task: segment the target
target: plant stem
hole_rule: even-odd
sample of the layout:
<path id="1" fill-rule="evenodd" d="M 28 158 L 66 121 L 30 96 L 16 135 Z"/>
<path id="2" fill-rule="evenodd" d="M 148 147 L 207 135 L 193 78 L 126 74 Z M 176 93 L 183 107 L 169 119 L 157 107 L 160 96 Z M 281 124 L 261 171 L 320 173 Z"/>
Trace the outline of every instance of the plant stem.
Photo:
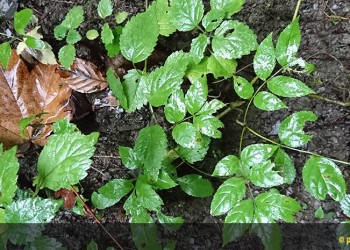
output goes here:
<path id="1" fill-rule="evenodd" d="M 331 103 L 346 107 L 349 107 L 350 106 L 350 102 L 349 101 L 347 102 L 343 102 L 336 100 L 330 99 L 319 95 L 313 94 L 309 94 L 311 95 L 307 95 L 312 98 L 321 100 Z"/>
<path id="2" fill-rule="evenodd" d="M 302 0 L 298 0 L 297 5 L 295 9 L 292 21 L 293 21 L 297 18 L 300 8 L 300 7 Z"/>
<path id="3" fill-rule="evenodd" d="M 260 134 L 249 127 L 247 126 L 243 127 L 253 134 L 271 143 L 280 147 L 281 147 L 302 153 L 303 153 L 315 156 L 326 158 L 334 162 L 341 163 L 341 164 L 350 165 L 350 162 L 347 162 L 335 159 L 329 157 L 325 157 L 321 155 L 314 152 L 298 149 L 281 144 L 270 139 Z"/>
<path id="4" fill-rule="evenodd" d="M 23 40 L 17 37 L 12 36 L 8 36 L 7 34 L 0 32 L 0 35 L 10 38 L 14 39 L 15 40 L 21 41 L 22 43 Z"/>

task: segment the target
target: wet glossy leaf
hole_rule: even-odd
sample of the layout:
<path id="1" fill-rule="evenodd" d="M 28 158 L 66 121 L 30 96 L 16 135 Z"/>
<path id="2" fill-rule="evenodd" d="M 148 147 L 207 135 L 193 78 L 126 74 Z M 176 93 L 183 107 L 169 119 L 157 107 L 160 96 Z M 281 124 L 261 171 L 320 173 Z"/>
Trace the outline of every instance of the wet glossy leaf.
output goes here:
<path id="1" fill-rule="evenodd" d="M 187 92 L 185 96 L 185 100 L 186 108 L 190 114 L 194 114 L 200 110 L 204 104 L 207 98 L 208 92 L 208 88 L 206 76 L 198 79 L 194 81 Z"/>
<path id="2" fill-rule="evenodd" d="M 160 223 L 166 228 L 171 231 L 175 231 L 181 228 L 182 224 L 184 223 L 184 219 L 181 217 L 176 217 L 164 215 L 163 213 L 159 212 L 157 212 L 157 217 Z"/>
<path id="3" fill-rule="evenodd" d="M 14 17 L 14 26 L 15 30 L 18 34 L 23 35 L 25 34 L 25 29 L 26 27 L 29 23 L 33 15 L 33 11 L 32 10 L 27 8 L 28 9 L 24 9 L 18 12 L 15 12 Z"/>
<path id="4" fill-rule="evenodd" d="M 254 207 L 253 200 L 249 199 L 249 200 L 240 201 L 232 207 L 225 219 L 225 222 L 223 226 L 223 243 L 224 245 L 232 241 L 236 240 L 244 234 L 248 229 L 251 225 L 254 215 Z"/>
<path id="5" fill-rule="evenodd" d="M 222 101 L 215 99 L 214 99 L 209 102 L 205 102 L 205 103 L 202 107 L 197 113 L 199 115 L 212 115 L 212 114 L 217 112 L 220 109 L 224 107 L 225 107 L 225 105 Z"/>
<path id="6" fill-rule="evenodd" d="M 190 52 L 192 56 L 193 54 L 194 60 L 197 64 L 198 63 L 204 58 L 204 54 L 208 44 L 209 44 L 210 40 L 206 35 L 202 34 L 199 35 L 199 36 L 193 39 L 191 43 L 191 47 Z"/>
<path id="7" fill-rule="evenodd" d="M 132 192 L 125 202 L 123 207 L 126 212 L 126 214 L 131 216 L 130 220 L 128 221 L 131 223 L 153 223 L 154 221 L 147 211 L 140 203 L 134 192 Z"/>
<path id="8" fill-rule="evenodd" d="M 196 80 L 207 75 L 210 72 L 207 65 L 208 65 L 208 58 L 209 57 L 205 56 L 202 61 L 198 64 L 193 64 L 189 65 L 189 68 L 186 73 L 187 78 L 189 79 L 192 84 L 195 80 Z"/>
<path id="9" fill-rule="evenodd" d="M 221 11 L 219 10 L 224 10 L 226 14 L 227 17 L 229 17 L 234 14 L 238 12 L 242 9 L 243 3 L 244 5 L 245 0 L 210 0 L 210 3 L 211 9 L 215 9 Z"/>
<path id="10" fill-rule="evenodd" d="M 192 148 L 200 147 L 203 140 L 201 135 L 200 133 L 194 125 L 188 122 L 183 122 L 181 123 L 176 125 L 173 130 L 172 132 L 172 136 L 176 143 L 186 148 Z"/>
<path id="11" fill-rule="evenodd" d="M 334 200 L 339 201 L 343 199 L 345 195 L 346 191 L 346 184 L 343 176 L 341 172 L 335 163 L 325 158 L 315 156 L 311 156 L 308 160 L 304 166 L 302 174 L 304 185 L 306 190 L 312 195 L 316 198 L 320 200 L 325 200 L 327 194 L 331 196 Z"/>
<path id="12" fill-rule="evenodd" d="M 203 179 L 202 180 L 202 176 L 195 174 L 189 174 L 191 175 L 186 175 L 177 179 L 178 182 L 182 190 L 189 195 L 196 197 L 207 197 L 212 195 L 214 190 L 209 180 Z"/>
<path id="13" fill-rule="evenodd" d="M 296 174 L 296 170 L 292 160 L 287 153 L 286 153 L 280 148 L 278 148 L 275 152 L 274 159 L 275 157 L 274 162 L 276 166 L 275 168 L 284 179 L 284 183 L 290 184 L 294 181 Z"/>
<path id="14" fill-rule="evenodd" d="M 117 97 L 121 106 L 126 109 L 128 108 L 128 102 L 126 96 L 124 92 L 123 86 L 119 78 L 116 78 L 113 68 L 109 68 L 107 72 L 107 81 L 109 84 L 109 86 L 113 94 L 113 95 Z"/>
<path id="15" fill-rule="evenodd" d="M 157 19 L 159 27 L 159 34 L 164 36 L 168 36 L 176 31 L 176 27 L 171 23 L 172 18 L 169 5 L 168 0 L 157 0 L 156 7 L 156 11 Z"/>
<path id="16" fill-rule="evenodd" d="M 282 245 L 282 235 L 281 230 L 278 224 L 269 217 L 262 213 L 257 209 L 255 209 L 254 219 L 252 224 L 251 231 L 255 233 L 261 240 L 265 248 L 266 249 L 277 250 L 281 249 Z"/>
<path id="17" fill-rule="evenodd" d="M 26 45 L 30 48 L 41 50 L 46 48 L 46 46 L 45 42 L 44 42 L 40 39 L 35 38 L 30 36 L 27 36 L 25 40 Z"/>
<path id="18" fill-rule="evenodd" d="M 213 74 L 216 79 L 220 77 L 228 78 L 232 77 L 236 70 L 237 64 L 236 60 L 223 58 L 214 54 L 213 54 L 209 57 L 207 67 L 209 71 Z"/>
<path id="19" fill-rule="evenodd" d="M 211 205 L 210 211 L 211 215 L 216 216 L 221 215 L 226 213 L 230 210 L 244 197 L 246 192 L 246 188 L 244 180 L 240 178 L 236 178 L 234 177 L 227 180 L 221 184 L 214 195 Z"/>
<path id="20" fill-rule="evenodd" d="M 254 89 L 251 83 L 246 80 L 245 78 L 239 76 L 233 78 L 234 82 L 234 89 L 238 96 L 244 99 L 248 99 L 252 97 L 254 93 Z"/>
<path id="21" fill-rule="evenodd" d="M 111 15 L 113 11 L 113 4 L 111 0 L 100 0 L 97 7 L 97 11 L 98 15 L 102 18 L 105 18 Z"/>
<path id="22" fill-rule="evenodd" d="M 170 11 L 171 15 L 171 21 L 176 28 L 180 31 L 189 31 L 195 28 L 200 22 L 203 16 L 204 12 L 204 6 L 201 0 L 172 0 L 170 1 L 171 5 Z"/>
<path id="23" fill-rule="evenodd" d="M 280 185 L 284 183 L 284 179 L 283 177 L 279 175 L 279 172 L 275 170 L 275 164 L 270 161 L 265 161 L 263 162 L 258 164 L 252 165 L 251 170 L 249 178 L 255 186 L 264 187 L 266 188 Z"/>
<path id="24" fill-rule="evenodd" d="M 17 148 L 14 147 L 7 151 L 3 152 L 3 147 L 0 143 L 0 181 L 1 179 L 0 186 L 0 206 L 5 207 L 11 203 L 15 195 L 17 188 L 17 181 L 18 175 L 19 165 L 18 161 L 16 157 L 16 152 Z"/>
<path id="25" fill-rule="evenodd" d="M 235 174 L 238 172 L 240 164 L 240 160 L 236 156 L 232 155 L 228 155 L 219 161 L 216 165 L 213 173 L 212 176 L 230 176 Z"/>
<path id="26" fill-rule="evenodd" d="M 271 93 L 266 91 L 260 91 L 254 98 L 253 102 L 256 107 L 262 110 L 269 111 L 273 111 L 282 109 L 287 107 L 278 97 Z"/>
<path id="27" fill-rule="evenodd" d="M 128 21 L 123 29 L 122 33 L 120 37 L 120 44 L 121 52 L 126 59 L 135 63 L 145 60 L 152 53 L 157 42 L 158 37 L 159 33 L 158 24 L 156 16 L 154 4 L 148 8 L 146 12 L 140 13 L 133 17 Z"/>
<path id="28" fill-rule="evenodd" d="M 280 125 L 278 131 L 278 135 L 282 143 L 288 146 L 293 147 L 299 147 L 304 145 L 311 140 L 312 136 L 304 133 L 303 128 L 306 122 L 311 121 L 317 121 L 317 116 L 313 112 L 309 111 L 301 111 L 293 114 L 284 119 Z"/>
<path id="29" fill-rule="evenodd" d="M 101 38 L 103 43 L 105 44 L 109 44 L 113 42 L 114 36 L 112 31 L 107 23 L 105 23 L 102 28 L 101 33 Z"/>
<path id="30" fill-rule="evenodd" d="M 84 20 L 84 11 L 82 6 L 76 6 L 72 8 L 71 8 L 67 14 L 64 20 L 62 21 L 61 26 L 62 26 L 68 29 L 75 29 L 79 27 L 80 25 Z"/>
<path id="31" fill-rule="evenodd" d="M 315 93 L 314 91 L 307 86 L 302 82 L 296 79 L 290 77 L 282 76 L 276 76 L 268 81 L 267 84 L 268 89 L 273 93 L 279 96 L 286 97 L 297 97 L 306 96 L 306 95 Z"/>
<path id="32" fill-rule="evenodd" d="M 68 44 L 74 44 L 81 40 L 82 38 L 80 34 L 75 30 L 69 30 L 69 32 L 68 32 L 66 40 Z"/>
<path id="33" fill-rule="evenodd" d="M 150 185 L 146 183 L 141 179 L 139 178 L 136 183 L 136 187 L 135 187 L 137 199 L 140 205 L 145 208 L 149 210 L 154 211 L 156 212 L 161 210 L 160 209 L 161 205 L 163 205 L 163 202 L 161 198 Z"/>
<path id="34" fill-rule="evenodd" d="M 58 57 L 62 66 L 66 68 L 69 68 L 73 63 L 76 55 L 76 51 L 74 46 L 70 44 L 64 46 L 59 50 Z"/>
<path id="35" fill-rule="evenodd" d="M 153 223 L 142 223 L 138 221 L 136 223 L 132 223 L 130 224 L 132 235 L 133 241 L 137 248 L 138 249 L 147 249 L 158 250 L 162 250 L 162 245 L 158 242 L 158 238 L 157 225 Z"/>
<path id="36" fill-rule="evenodd" d="M 273 71 L 275 67 L 276 62 L 275 55 L 275 51 L 272 39 L 272 33 L 270 33 L 261 43 L 257 49 L 256 53 L 254 57 L 254 63 L 253 61 L 254 70 L 256 74 L 260 79 L 265 80 L 270 76 Z"/>
<path id="37" fill-rule="evenodd" d="M 142 161 L 132 148 L 119 146 L 119 154 L 122 160 L 123 165 L 127 168 L 131 170 L 133 170 L 142 167 Z"/>
<path id="38" fill-rule="evenodd" d="M 217 28 L 220 24 L 225 16 L 225 9 L 211 9 L 210 11 L 205 14 L 202 20 L 202 24 L 206 31 L 209 32 L 210 32 Z"/>
<path id="39" fill-rule="evenodd" d="M 169 175 L 167 172 L 163 171 L 161 171 L 158 178 L 156 182 L 152 183 L 152 185 L 160 189 L 169 189 L 174 187 L 178 185 Z"/>
<path id="40" fill-rule="evenodd" d="M 223 58 L 228 59 L 238 59 L 256 49 L 257 45 L 257 38 L 253 31 L 246 25 L 236 20 L 228 20 L 223 22 L 216 30 L 214 36 L 212 40 L 212 47 L 214 54 Z M 232 30 L 234 32 L 228 32 Z"/>
<path id="41" fill-rule="evenodd" d="M 113 39 L 111 43 L 107 44 L 105 44 L 105 48 L 107 51 L 108 57 L 110 57 L 112 58 L 119 55 L 119 56 L 123 56 L 119 54 L 120 50 L 120 36 L 122 32 L 123 27 L 119 26 L 118 26 L 112 31 L 113 33 Z"/>
<path id="42" fill-rule="evenodd" d="M 192 163 L 197 162 L 203 160 L 206 155 L 209 148 L 210 138 L 210 137 L 203 135 L 202 136 L 202 140 L 204 140 L 200 143 L 196 143 L 195 147 L 193 148 L 188 148 L 180 146 L 177 152 L 181 158 L 192 164 Z"/>
<path id="43" fill-rule="evenodd" d="M 52 135 L 40 154 L 38 161 L 38 176 L 35 178 L 34 183 L 37 187 L 37 189 L 48 188 L 54 191 L 56 191 L 62 188 L 70 189 L 70 185 L 74 185 L 87 176 L 87 172 L 92 162 L 90 158 L 94 154 L 96 140 L 95 139 L 98 135 L 97 131 L 87 136 L 84 135 L 79 132 L 73 132 L 75 133 Z"/>
<path id="44" fill-rule="evenodd" d="M 33 240 L 35 241 L 29 243 L 29 244 L 24 247 L 24 250 L 45 249 L 48 250 L 61 250 L 65 249 L 60 242 L 53 238 L 48 237 L 48 236 L 43 235 L 38 237 Z"/>
<path id="45" fill-rule="evenodd" d="M 6 69 L 8 65 L 11 55 L 11 47 L 9 42 L 5 42 L 1 44 L 0 45 L 0 63 L 3 68 Z"/>
<path id="46" fill-rule="evenodd" d="M 277 148 L 277 146 L 269 144 L 254 144 L 246 147 L 242 150 L 241 155 L 241 159 L 242 163 L 248 166 L 251 166 L 263 163 L 267 160 L 273 155 Z"/>
<path id="47" fill-rule="evenodd" d="M 350 196 L 348 193 L 347 196 L 346 194 L 342 200 L 340 200 L 340 206 L 343 211 L 343 212 L 346 216 L 350 217 Z"/>
<path id="48" fill-rule="evenodd" d="M 157 180 L 159 172 L 161 168 L 163 159 L 165 158 L 167 145 L 167 139 L 164 130 L 158 125 L 154 125 L 142 129 L 139 133 L 138 137 L 136 141 L 134 151 L 138 156 L 138 157 L 144 165 L 144 169 L 145 173 L 149 175 L 155 181 Z"/>
<path id="49" fill-rule="evenodd" d="M 168 102 L 165 106 L 164 110 L 165 116 L 168 122 L 173 123 L 179 122 L 183 120 L 185 118 L 186 112 L 185 99 L 184 94 L 182 89 L 181 89 L 177 91 L 172 93 L 172 94 L 169 98 Z"/>
<path id="50" fill-rule="evenodd" d="M 98 192 L 94 192 L 91 197 L 91 200 L 95 207 L 99 209 L 104 209 L 108 207 L 112 206 L 119 202 L 121 198 L 122 198 L 130 192 L 134 187 L 134 186 L 131 181 L 124 179 L 114 179 L 98 189 Z"/>
<path id="51" fill-rule="evenodd" d="M 98 31 L 94 29 L 90 29 L 92 30 L 88 30 L 86 34 L 87 39 L 92 40 L 96 39 L 99 35 Z"/>
<path id="52" fill-rule="evenodd" d="M 296 55 L 298 51 L 300 44 L 301 38 L 301 34 L 299 24 L 299 18 L 297 18 L 289 24 L 281 33 L 277 41 L 276 48 L 275 52 L 277 60 L 281 66 L 286 66 L 290 63 L 296 60 Z"/>
<path id="53" fill-rule="evenodd" d="M 210 115 L 198 115 L 200 116 L 195 116 L 193 119 L 193 124 L 199 131 L 201 133 L 210 137 L 215 138 L 221 138 L 222 134 L 221 133 L 218 129 L 224 127 L 224 125 L 219 119 L 214 116 Z"/>

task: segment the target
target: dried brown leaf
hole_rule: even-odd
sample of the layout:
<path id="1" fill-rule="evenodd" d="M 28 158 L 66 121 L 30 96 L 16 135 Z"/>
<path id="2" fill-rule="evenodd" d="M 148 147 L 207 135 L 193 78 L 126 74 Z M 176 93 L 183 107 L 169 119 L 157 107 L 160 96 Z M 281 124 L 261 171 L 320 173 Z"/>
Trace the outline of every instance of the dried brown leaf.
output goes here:
<path id="1" fill-rule="evenodd" d="M 61 189 L 55 192 L 55 198 L 60 198 L 60 197 L 64 199 L 64 204 L 63 204 L 66 209 L 72 209 L 74 206 L 76 202 L 76 193 L 75 195 L 74 191 L 66 189 Z"/>

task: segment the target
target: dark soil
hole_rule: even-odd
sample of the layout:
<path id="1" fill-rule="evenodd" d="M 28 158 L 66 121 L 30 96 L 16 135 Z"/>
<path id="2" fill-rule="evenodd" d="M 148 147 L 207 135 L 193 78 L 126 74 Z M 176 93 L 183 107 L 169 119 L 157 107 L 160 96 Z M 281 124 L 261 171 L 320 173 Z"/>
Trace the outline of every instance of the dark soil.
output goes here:
<path id="1" fill-rule="evenodd" d="M 317 67 L 315 74 L 309 77 L 293 75 L 306 83 L 322 96 L 343 102 L 349 101 L 350 97 L 350 2 L 337 0 L 303 0 L 300 11 L 300 23 L 302 31 L 302 43 L 299 54 Z M 151 120 L 150 113 L 145 109 L 129 114 L 108 107 L 99 109 L 77 122 L 83 132 L 100 131 L 100 137 L 89 174 L 80 184 L 83 189 L 83 196 L 89 198 L 93 192 L 110 180 L 116 178 L 128 178 L 129 174 L 122 165 L 117 152 L 118 146 L 132 146 L 140 129 L 148 125 Z M 277 139 L 274 127 L 291 113 L 302 110 L 313 110 L 318 116 L 318 120 L 305 128 L 313 135 L 313 139 L 304 149 L 344 161 L 350 161 L 350 121 L 349 108 L 306 97 L 285 100 L 289 108 L 279 112 L 263 112 L 256 109 L 250 109 L 248 124 L 255 130 L 272 139 Z M 179 189 L 161 193 L 165 203 L 164 210 L 166 214 L 183 216 L 187 223 L 203 223 L 201 224 L 186 224 L 186 229 L 173 237 L 177 242 L 177 249 L 221 249 L 221 224 L 222 218 L 209 216 L 211 198 L 204 199 L 192 198 L 183 194 Z M 87 29 L 102 27 L 96 12 L 97 0 L 87 1 L 83 0 L 67 1 L 30 0 L 18 2 L 18 9 L 28 7 L 33 9 L 41 24 L 44 37 L 53 47 L 56 52 L 62 46 L 53 38 L 53 28 L 62 21 L 66 12 L 75 5 L 83 5 L 85 9 L 85 21 L 80 29 L 84 34 Z M 244 9 L 235 17 L 247 23 L 256 33 L 260 41 L 273 30 L 275 38 L 292 19 L 296 1 L 269 0 L 247 0 Z M 288 152 L 293 158 L 297 171 L 297 178 L 291 186 L 281 186 L 280 192 L 296 199 L 303 206 L 303 210 L 297 214 L 297 223 L 340 222 L 347 219 L 341 211 L 338 204 L 329 199 L 318 201 L 306 192 L 302 184 L 301 175 L 302 168 L 308 156 L 293 152 Z M 69 211 L 60 211 L 53 222 L 66 224 L 50 224 L 45 231 L 70 249 L 83 249 L 92 238 L 100 244 L 101 249 L 114 244 L 95 223 L 88 226 L 84 222 L 93 223 L 93 219 L 76 215 Z M 223 140 L 213 142 L 202 170 L 211 173 L 217 161 L 227 154 L 237 154 L 241 127 L 235 123 L 239 113 L 234 111 L 224 117 Z M 118 230 L 112 231 L 121 245 L 127 249 L 134 248 L 127 224 L 117 224 L 128 222 L 120 203 L 100 212 L 103 222 L 112 223 Z M 21 165 L 19 183 L 23 187 L 31 187 L 32 179 L 35 175 L 38 149 L 32 148 L 19 158 Z M 101 45 L 84 41 L 78 44 L 78 56 L 96 63 L 99 67 L 104 68 L 99 49 Z M 246 235 L 240 241 L 231 243 L 225 248 L 254 249 L 263 248 L 259 238 Z M 127 11 L 132 15 L 143 10 L 144 1 L 113 1 L 117 11 Z M 293 239 L 283 244 L 286 249 L 319 249 L 324 242 L 311 241 L 309 245 L 301 245 Z M 333 249 L 337 242 L 334 229 L 328 234 L 322 229 L 313 228 L 328 239 L 327 249 Z M 189 40 L 172 39 L 167 45 L 170 51 L 180 48 Z M 247 132 L 244 141 L 244 146 L 262 141 Z M 321 206 L 329 217 L 319 220 L 314 217 L 315 210 Z M 348 167 L 338 164 L 347 181 L 349 177 Z M 106 92 L 87 97 L 92 102 L 106 95 Z M 0 31 L 11 27 L 11 23 L 7 20 L 0 24 Z M 228 81 L 221 84 L 233 94 L 232 83 Z M 243 72 L 247 78 L 253 73 L 248 71 Z M 253 194 L 258 194 L 262 190 L 256 189 Z M 156 115 L 160 116 L 163 110 L 158 110 Z M 205 229 L 195 225 L 205 225 Z"/>

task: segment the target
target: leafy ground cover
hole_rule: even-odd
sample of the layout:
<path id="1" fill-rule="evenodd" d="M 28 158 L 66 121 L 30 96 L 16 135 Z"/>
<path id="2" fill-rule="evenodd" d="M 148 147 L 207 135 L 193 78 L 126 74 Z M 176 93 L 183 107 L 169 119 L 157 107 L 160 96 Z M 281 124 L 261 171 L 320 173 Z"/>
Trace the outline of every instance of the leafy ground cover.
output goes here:
<path id="1" fill-rule="evenodd" d="M 345 8 L 338 3 L 322 3 L 312 4 L 306 1 L 302 4 L 300 21 L 303 35 L 301 54 L 303 58 L 309 58 L 317 67 L 316 75 L 309 77 L 295 75 L 295 77 L 307 83 L 318 93 L 324 94 L 329 99 L 347 102 L 348 66 L 344 57 L 344 42 L 347 36 L 348 24 L 341 11 Z M 139 131 L 152 119 L 152 114 L 143 109 L 133 114 L 126 114 L 105 108 L 96 111 L 82 123 L 92 123 L 87 126 L 81 126 L 87 132 L 98 130 L 101 134 L 94 157 L 94 162 L 87 178 L 81 180 L 81 185 L 84 189 L 83 195 L 88 197 L 109 180 L 117 178 L 128 178 L 129 174 L 117 156 L 116 147 L 121 146 L 128 146 L 133 147 L 140 137 Z M 305 130 L 313 134 L 313 140 L 306 145 L 308 150 L 345 161 L 349 161 L 348 140 L 349 136 L 348 109 L 339 105 L 306 98 L 285 101 L 289 110 L 270 113 L 263 112 L 253 109 L 248 117 L 248 122 L 254 130 L 270 138 L 277 139 L 278 132 L 276 124 L 281 123 L 286 116 L 300 110 L 313 110 L 318 116 L 318 121 L 312 125 L 307 125 Z M 301 180 L 302 168 L 306 160 L 306 156 L 292 153 L 298 178 L 293 185 L 286 187 L 282 186 L 279 190 L 281 194 L 293 197 L 302 205 L 303 211 L 297 214 L 297 222 L 316 222 L 320 217 L 322 221 L 344 221 L 344 216 L 338 205 L 328 198 L 324 201 L 315 200 L 304 188 Z M 287 6 L 271 2 L 267 4 L 247 1 L 246 6 L 238 18 L 248 24 L 259 36 L 258 40 L 262 41 L 271 31 L 278 33 L 291 22 L 295 6 Z M 212 198 L 194 199 L 184 196 L 179 189 L 162 193 L 168 204 L 164 209 L 164 213 L 184 217 L 187 221 L 196 222 L 207 222 L 220 221 L 220 218 L 212 217 L 213 211 L 209 211 Z M 212 173 L 214 166 L 226 155 L 238 155 L 240 128 L 235 122 L 239 112 L 237 111 L 223 117 L 224 128 L 222 141 L 214 141 L 210 149 L 204 165 L 194 166 L 204 172 Z M 19 177 L 23 186 L 31 186 L 32 178 L 37 175 L 36 170 L 36 149 L 34 148 L 19 159 L 24 167 L 20 168 L 21 173 Z M 224 101 L 229 101 L 232 97 L 233 87 L 231 82 L 223 81 L 212 87 L 210 94 L 216 95 L 221 94 Z M 121 213 L 122 205 L 118 205 L 100 212 L 104 220 L 114 220 L 117 213 L 119 221 L 127 221 L 126 217 Z M 179 42 L 167 41 L 171 46 L 170 51 L 183 48 L 181 47 L 193 38 L 179 35 Z M 59 217 L 55 221 L 80 221 L 82 217 L 76 217 L 69 212 L 60 212 Z M 246 133 L 243 146 L 258 143 L 266 143 L 252 134 Z M 199 174 L 194 169 L 186 168 L 183 173 L 179 172 L 180 176 Z M 191 241 L 181 244 L 190 244 L 194 247 L 199 244 L 194 235 Z M 247 70 L 242 73 L 245 78 L 249 78 L 254 72 Z M 257 197 L 265 190 L 259 188 L 253 191 Z M 156 118 L 162 117 L 162 109 L 155 112 Z M 32 8 L 39 9 L 42 2 L 33 4 Z M 61 15 L 52 25 L 58 24 L 63 20 Z M 66 3 L 67 11 L 76 4 Z M 77 53 L 85 52 L 78 44 Z M 345 176 L 348 176 L 346 169 L 340 166 Z M 52 34 L 52 30 L 46 26 L 47 34 Z M 214 180 L 214 184 L 217 188 L 221 183 Z M 122 6 L 123 10 L 130 12 L 126 5 Z M 143 4 L 140 4 L 136 12 L 141 11 Z M 254 184 L 258 183 L 258 179 L 250 179 Z M 329 83 L 331 91 L 326 85 L 317 82 Z M 160 124 L 166 125 L 164 120 L 159 120 Z M 63 44 L 59 44 L 55 50 L 61 48 Z M 246 159 L 241 152 L 241 160 Z M 253 58 L 244 58 L 247 62 Z M 314 157 L 309 161 L 318 161 Z M 310 115 L 308 119 L 315 120 Z M 186 183 L 187 179 L 179 182 Z M 87 60 L 91 54 L 87 53 Z M 239 180 L 232 180 L 237 184 Z M 93 95 L 92 100 L 97 99 Z"/>

